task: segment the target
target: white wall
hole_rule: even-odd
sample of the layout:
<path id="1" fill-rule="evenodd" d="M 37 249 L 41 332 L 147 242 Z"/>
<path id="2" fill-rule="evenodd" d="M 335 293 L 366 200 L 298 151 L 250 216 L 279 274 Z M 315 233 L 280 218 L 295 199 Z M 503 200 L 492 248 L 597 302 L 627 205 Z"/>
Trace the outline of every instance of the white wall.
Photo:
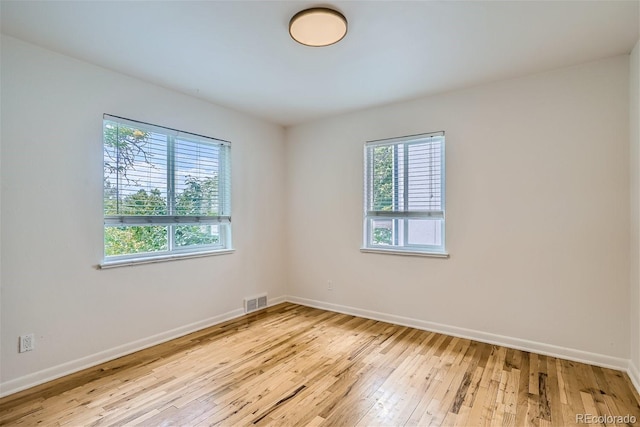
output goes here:
<path id="1" fill-rule="evenodd" d="M 628 108 L 629 57 L 625 55 L 589 64 L 349 114 L 296 126 L 287 130 L 288 272 L 289 293 L 309 303 L 351 311 L 405 317 L 412 322 L 477 337 L 522 345 L 617 366 L 625 366 L 629 357 L 629 119 Z M 442 130 L 446 131 L 447 243 L 450 259 L 442 259 L 361 253 L 363 196 L 363 143 L 368 140 Z M 333 280 L 334 291 L 327 290 L 327 280 Z"/>
<path id="2" fill-rule="evenodd" d="M 2 41 L 1 109 L 2 255 L 2 364 L 1 368 L 2 394 L 62 373 L 167 336 L 239 313 L 244 296 L 266 291 L 271 298 L 285 295 L 282 216 L 284 201 L 284 129 L 233 111 L 3 36 Z M 102 113 L 109 113 L 232 141 L 232 170 L 234 254 L 106 270 L 95 269 L 102 257 Z M 36 351 L 17 354 L 18 335 L 36 333 Z"/>
<path id="3" fill-rule="evenodd" d="M 0 376 L 2 369 L 2 350 L 4 346 L 1 335 L 2 325 L 2 296 L 3 292 L 2 279 L 2 244 L 1 246 L 2 238 L 2 190 L 3 186 L 2 173 L 2 119 L 1 121 L 2 113 L 2 104 L 0 101 Z M 0 82 L 2 78 L 2 58 L 0 54 Z M 3 36 L 0 33 L 0 48 Z M 0 85 L 0 100 L 2 96 L 2 91 Z"/>
<path id="4" fill-rule="evenodd" d="M 639 106 L 640 98 L 640 40 L 633 50 L 630 57 L 630 93 L 629 97 L 630 115 L 630 145 L 631 191 L 630 195 L 631 205 L 631 293 L 630 297 L 631 311 L 630 325 L 631 329 L 630 341 L 631 345 L 631 375 L 640 390 L 640 264 L 640 110 Z"/>
<path id="5" fill-rule="evenodd" d="M 580 66 L 321 120 L 291 128 L 285 135 L 281 128 L 217 106 L 2 36 L 0 148 L 1 220 L 0 395 L 152 342 L 239 313 L 242 296 L 267 291 L 272 298 L 289 293 L 293 299 L 403 318 L 486 337 L 512 338 L 514 343 L 540 343 L 605 363 L 631 358 L 640 365 L 640 295 L 637 257 L 630 263 L 629 248 L 638 247 L 638 198 L 629 200 L 640 166 L 637 117 L 629 135 L 629 81 L 637 109 L 638 81 L 630 78 L 628 55 Z M 102 254 L 101 116 L 105 112 L 231 140 L 233 145 L 234 254 L 101 271 L 94 268 Z M 447 240 L 450 260 L 359 253 L 362 237 L 362 144 L 367 140 L 445 129 L 447 137 Z M 37 351 L 17 354 L 17 335 L 35 332 Z M 637 75 L 639 46 L 635 46 L 632 69 Z M 631 169 L 628 161 L 630 135 L 632 143 Z M 333 280 L 334 291 L 327 290 L 327 280 Z"/>

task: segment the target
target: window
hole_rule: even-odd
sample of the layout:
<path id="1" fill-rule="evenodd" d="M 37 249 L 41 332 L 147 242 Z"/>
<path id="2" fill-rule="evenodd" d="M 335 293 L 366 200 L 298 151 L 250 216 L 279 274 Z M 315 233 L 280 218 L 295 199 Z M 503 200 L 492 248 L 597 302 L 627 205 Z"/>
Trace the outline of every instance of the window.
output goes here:
<path id="1" fill-rule="evenodd" d="M 230 143 L 225 141 L 104 114 L 103 126 L 104 180 L 104 265 L 169 258 L 227 250 L 231 249 L 230 180 Z"/>
<path id="2" fill-rule="evenodd" d="M 384 251 L 406 253 L 445 255 L 444 160 L 444 132 L 439 132 L 370 142 L 365 143 L 365 174 L 364 251 Z"/>

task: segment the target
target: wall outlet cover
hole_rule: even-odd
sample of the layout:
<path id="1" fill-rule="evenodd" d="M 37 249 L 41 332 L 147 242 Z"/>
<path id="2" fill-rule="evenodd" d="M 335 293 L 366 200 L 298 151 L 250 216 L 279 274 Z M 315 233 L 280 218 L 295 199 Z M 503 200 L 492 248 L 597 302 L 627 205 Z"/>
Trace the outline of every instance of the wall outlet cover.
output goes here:
<path id="1" fill-rule="evenodd" d="M 21 353 L 34 350 L 35 346 L 35 339 L 34 334 L 26 334 L 28 335 L 23 335 L 19 337 L 19 352 Z"/>

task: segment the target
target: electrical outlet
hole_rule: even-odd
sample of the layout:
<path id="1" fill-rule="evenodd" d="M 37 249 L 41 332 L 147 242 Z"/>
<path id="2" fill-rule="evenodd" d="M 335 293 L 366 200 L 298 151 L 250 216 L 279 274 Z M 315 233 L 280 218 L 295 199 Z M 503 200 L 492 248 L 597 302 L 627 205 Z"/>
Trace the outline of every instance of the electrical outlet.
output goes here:
<path id="1" fill-rule="evenodd" d="M 329 291 L 333 291 L 334 287 L 333 285 L 333 281 L 332 280 L 328 280 L 327 283 L 327 288 Z"/>
<path id="2" fill-rule="evenodd" d="M 33 333 L 31 334 L 23 335 L 19 337 L 19 352 L 21 353 L 34 350 L 35 346 L 35 338 Z"/>

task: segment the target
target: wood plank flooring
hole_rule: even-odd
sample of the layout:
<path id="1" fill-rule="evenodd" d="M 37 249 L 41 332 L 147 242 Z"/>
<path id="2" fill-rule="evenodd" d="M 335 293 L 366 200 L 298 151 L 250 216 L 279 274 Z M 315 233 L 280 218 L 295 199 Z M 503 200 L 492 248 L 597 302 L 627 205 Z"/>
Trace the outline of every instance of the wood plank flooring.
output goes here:
<path id="1" fill-rule="evenodd" d="M 639 398 L 625 373 L 564 360 L 361 318 L 285 303 L 254 314 L 242 317 L 4 398 L 0 400 L 0 425 L 140 426 L 306 426 L 473 426 L 576 425 L 578 414 L 636 417 L 636 426 L 640 426 Z M 622 419 L 605 425 L 625 425 Z"/>

